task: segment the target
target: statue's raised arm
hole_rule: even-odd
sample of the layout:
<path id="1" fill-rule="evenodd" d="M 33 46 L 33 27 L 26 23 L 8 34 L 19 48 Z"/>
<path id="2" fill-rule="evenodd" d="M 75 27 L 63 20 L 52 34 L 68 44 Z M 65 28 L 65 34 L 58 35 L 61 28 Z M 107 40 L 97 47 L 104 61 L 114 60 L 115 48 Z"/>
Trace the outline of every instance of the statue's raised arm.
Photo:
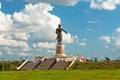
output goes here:
<path id="1" fill-rule="evenodd" d="M 67 31 L 66 31 L 63 29 L 62 29 L 60 24 L 59 24 L 57 29 L 56 30 L 57 38 L 56 38 L 58 42 L 58 44 L 62 44 L 62 31 L 66 33 L 67 35 Z"/>
<path id="2" fill-rule="evenodd" d="M 62 31 L 64 31 L 67 35 L 67 30 L 66 32 L 63 28 Z"/>

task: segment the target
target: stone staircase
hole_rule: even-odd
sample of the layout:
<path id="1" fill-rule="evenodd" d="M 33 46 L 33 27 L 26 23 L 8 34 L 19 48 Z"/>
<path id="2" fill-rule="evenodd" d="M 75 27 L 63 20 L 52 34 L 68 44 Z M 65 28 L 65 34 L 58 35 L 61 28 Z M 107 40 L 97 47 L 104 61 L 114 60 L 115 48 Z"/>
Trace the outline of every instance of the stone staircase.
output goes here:
<path id="1" fill-rule="evenodd" d="M 31 61 L 29 61 L 19 70 L 31 70 L 35 68 L 38 63 L 35 63 Z"/>
<path id="2" fill-rule="evenodd" d="M 35 70 L 33 69 L 38 70 L 65 70 L 71 66 L 69 65 L 71 65 L 75 62 L 73 61 L 69 60 L 71 61 L 67 60 L 66 62 L 66 60 L 62 60 L 62 59 L 57 60 L 57 58 L 45 58 L 43 61 L 35 62 L 30 61 L 26 60 L 27 61 L 23 62 L 24 63 L 20 65 L 17 70 Z M 73 62 L 73 63 L 72 64 L 72 62 Z"/>
<path id="3" fill-rule="evenodd" d="M 56 60 L 55 58 L 49 58 L 47 59 L 40 64 L 40 65 L 36 67 L 36 69 L 41 70 L 48 70 L 55 64 Z"/>
<path id="4" fill-rule="evenodd" d="M 68 67 L 71 62 L 62 61 L 58 61 L 58 63 L 57 61 L 51 69 L 52 70 L 64 70 Z"/>

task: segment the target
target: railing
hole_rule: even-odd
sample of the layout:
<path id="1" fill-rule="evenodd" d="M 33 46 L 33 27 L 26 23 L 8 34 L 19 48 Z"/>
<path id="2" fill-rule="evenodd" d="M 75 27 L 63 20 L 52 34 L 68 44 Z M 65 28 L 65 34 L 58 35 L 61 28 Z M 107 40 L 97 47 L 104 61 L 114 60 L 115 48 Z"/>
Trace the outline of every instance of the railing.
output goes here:
<path id="1" fill-rule="evenodd" d="M 76 60 L 76 57 L 74 57 L 74 59 L 66 69 L 67 70 L 73 65 Z"/>
<path id="2" fill-rule="evenodd" d="M 28 61 L 28 59 L 26 60 L 18 67 L 17 66 L 17 70 L 20 70 Z"/>

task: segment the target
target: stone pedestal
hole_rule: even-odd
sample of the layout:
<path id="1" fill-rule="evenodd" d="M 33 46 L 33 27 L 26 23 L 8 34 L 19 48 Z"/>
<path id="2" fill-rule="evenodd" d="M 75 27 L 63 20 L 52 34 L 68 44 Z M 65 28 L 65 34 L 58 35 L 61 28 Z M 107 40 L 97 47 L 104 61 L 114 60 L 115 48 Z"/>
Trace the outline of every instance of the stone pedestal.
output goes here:
<path id="1" fill-rule="evenodd" d="M 57 44 L 56 47 L 56 53 L 55 57 L 65 57 L 64 50 L 64 48 L 62 44 Z"/>

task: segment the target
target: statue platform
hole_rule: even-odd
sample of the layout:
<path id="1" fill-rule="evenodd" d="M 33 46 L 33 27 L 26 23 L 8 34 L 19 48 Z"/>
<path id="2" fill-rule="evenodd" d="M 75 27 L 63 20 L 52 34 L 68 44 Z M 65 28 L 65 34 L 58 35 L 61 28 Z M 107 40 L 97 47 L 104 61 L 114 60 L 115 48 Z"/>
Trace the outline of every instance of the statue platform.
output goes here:
<path id="1" fill-rule="evenodd" d="M 55 57 L 58 58 L 66 57 L 65 53 L 64 52 L 64 48 L 62 44 L 57 44 L 56 47 L 56 53 Z"/>

